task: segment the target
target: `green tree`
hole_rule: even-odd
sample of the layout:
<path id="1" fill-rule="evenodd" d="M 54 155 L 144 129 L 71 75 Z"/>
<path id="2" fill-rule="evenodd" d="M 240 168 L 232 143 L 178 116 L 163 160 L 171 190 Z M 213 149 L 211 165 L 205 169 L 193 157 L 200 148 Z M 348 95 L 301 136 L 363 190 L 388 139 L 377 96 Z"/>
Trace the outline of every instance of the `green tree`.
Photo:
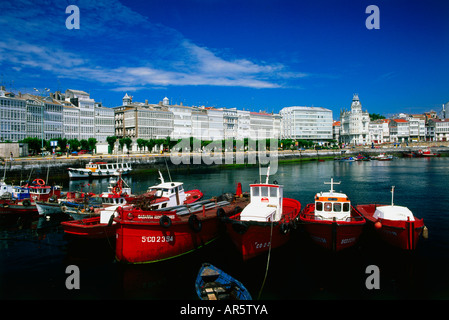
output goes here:
<path id="1" fill-rule="evenodd" d="M 29 150 L 32 151 L 33 154 L 39 154 L 41 151 L 42 140 L 40 138 L 28 137 L 24 139 L 19 141 L 19 142 L 23 143 L 27 143 L 28 145 Z"/>
<path id="2" fill-rule="evenodd" d="M 117 137 L 115 136 L 108 136 L 106 139 L 107 142 L 109 146 L 108 150 L 110 154 L 111 153 L 112 153 L 114 149 L 115 143 L 117 141 Z"/>
<path id="3" fill-rule="evenodd" d="M 82 151 L 83 150 L 87 150 L 89 149 L 89 145 L 87 140 L 85 139 L 82 139 L 80 142 Z"/>
<path id="4" fill-rule="evenodd" d="M 379 114 L 373 113 L 369 113 L 370 119 L 372 121 L 380 119 L 385 119 L 385 116 Z"/>
<path id="5" fill-rule="evenodd" d="M 136 140 L 137 145 L 139 150 L 143 150 L 141 149 L 145 148 L 146 144 L 146 140 L 144 139 L 143 139 L 140 138 Z"/>
<path id="6" fill-rule="evenodd" d="M 89 150 L 91 151 L 95 150 L 97 142 L 99 142 L 95 139 L 97 138 L 90 137 L 92 138 L 88 138 L 87 143 L 88 141 Z"/>
<path id="7" fill-rule="evenodd" d="M 77 139 L 71 139 L 66 142 L 68 143 L 70 147 L 69 146 L 69 151 L 78 151 L 80 146 L 81 146 L 80 140 L 79 142 Z"/>

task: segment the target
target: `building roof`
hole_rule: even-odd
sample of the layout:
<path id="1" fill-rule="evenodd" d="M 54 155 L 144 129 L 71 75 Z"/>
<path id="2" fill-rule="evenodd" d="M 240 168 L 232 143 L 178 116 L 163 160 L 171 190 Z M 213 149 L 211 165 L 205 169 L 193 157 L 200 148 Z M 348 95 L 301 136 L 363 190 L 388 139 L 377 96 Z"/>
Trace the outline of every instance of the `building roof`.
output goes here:
<path id="1" fill-rule="evenodd" d="M 407 123 L 408 121 L 404 119 L 393 119 L 394 122 L 399 123 Z"/>

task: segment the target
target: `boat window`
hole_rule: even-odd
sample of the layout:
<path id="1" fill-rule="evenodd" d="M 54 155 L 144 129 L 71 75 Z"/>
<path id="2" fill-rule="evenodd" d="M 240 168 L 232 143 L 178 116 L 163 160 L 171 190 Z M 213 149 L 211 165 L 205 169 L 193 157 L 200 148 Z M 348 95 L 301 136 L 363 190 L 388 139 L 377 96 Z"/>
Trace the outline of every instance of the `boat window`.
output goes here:
<path id="1" fill-rule="evenodd" d="M 258 197 L 259 195 L 259 187 L 253 187 L 252 190 L 252 196 L 254 196 Z"/>
<path id="2" fill-rule="evenodd" d="M 181 185 L 178 187 L 179 191 L 182 191 L 183 190 L 183 186 Z"/>
<path id="3" fill-rule="evenodd" d="M 316 211 L 322 211 L 323 209 L 323 207 L 322 202 L 316 202 Z"/>
<path id="4" fill-rule="evenodd" d="M 263 197 L 267 197 L 268 195 L 268 187 L 261 187 L 261 196 Z"/>
<path id="5" fill-rule="evenodd" d="M 277 189 L 279 188 L 270 188 L 270 197 L 277 197 Z"/>
<path id="6" fill-rule="evenodd" d="M 328 202 L 327 201 L 324 205 L 324 210 L 325 212 L 329 212 L 332 211 L 332 203 Z"/>
<path id="7" fill-rule="evenodd" d="M 167 203 L 163 203 L 161 207 L 161 208 L 165 208 L 167 205 Z"/>
<path id="8" fill-rule="evenodd" d="M 336 212 L 341 212 L 341 207 L 342 209 L 341 203 L 334 203 L 334 206 L 333 211 Z"/>
<path id="9" fill-rule="evenodd" d="M 343 206 L 343 211 L 345 212 L 349 212 L 350 211 L 350 207 L 349 203 L 344 203 Z"/>

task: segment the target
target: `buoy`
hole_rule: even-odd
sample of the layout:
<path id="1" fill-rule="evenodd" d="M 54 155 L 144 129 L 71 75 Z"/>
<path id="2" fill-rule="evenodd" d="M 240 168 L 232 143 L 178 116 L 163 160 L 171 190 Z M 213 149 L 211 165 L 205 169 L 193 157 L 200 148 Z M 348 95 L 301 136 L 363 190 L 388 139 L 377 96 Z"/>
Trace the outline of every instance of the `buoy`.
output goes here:
<path id="1" fill-rule="evenodd" d="M 237 185 L 236 196 L 239 197 L 242 195 L 242 186 L 240 182 L 239 181 Z"/>
<path id="2" fill-rule="evenodd" d="M 380 221 L 377 221 L 374 225 L 375 229 L 381 229 L 382 227 L 382 225 Z"/>
<path id="3" fill-rule="evenodd" d="M 424 239 L 428 239 L 428 228 L 425 226 L 424 225 L 423 232 L 422 234 Z"/>

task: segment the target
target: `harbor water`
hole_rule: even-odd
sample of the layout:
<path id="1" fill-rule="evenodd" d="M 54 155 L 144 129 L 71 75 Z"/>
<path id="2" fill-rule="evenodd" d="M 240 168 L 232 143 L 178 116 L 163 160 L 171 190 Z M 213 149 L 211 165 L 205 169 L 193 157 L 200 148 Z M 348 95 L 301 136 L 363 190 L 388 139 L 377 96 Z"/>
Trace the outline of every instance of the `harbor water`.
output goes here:
<path id="1" fill-rule="evenodd" d="M 378 241 L 366 228 L 355 247 L 336 253 L 329 252 L 315 245 L 301 227 L 295 230 L 291 241 L 285 246 L 272 250 L 270 255 L 266 254 L 244 262 L 226 234 L 204 248 L 177 258 L 153 264 L 127 265 L 115 261 L 113 240 L 78 240 L 65 235 L 59 222 L 68 218 L 63 215 L 30 219 L 2 218 L 0 228 L 0 299 L 95 299 L 197 300 L 194 284 L 197 273 L 202 263 L 210 262 L 243 283 L 254 298 L 265 300 L 328 299 L 449 299 L 449 158 L 417 158 L 388 161 L 360 161 L 354 162 L 324 161 L 296 162 L 279 164 L 277 172 L 269 178 L 284 186 L 284 196 L 299 200 L 303 207 L 312 202 L 317 192 L 330 190 L 324 181 L 342 181 L 333 189 L 346 193 L 354 205 L 372 203 L 391 203 L 391 187 L 395 186 L 394 203 L 408 207 L 418 218 L 423 218 L 429 232 L 428 240 L 421 238 L 415 252 L 405 252 Z M 206 198 L 235 191 L 236 183 L 241 181 L 244 191 L 249 191 L 249 184 L 260 180 L 258 167 L 223 169 L 206 168 L 194 171 L 170 170 L 171 180 L 184 182 L 185 189 L 201 189 Z M 63 185 L 64 191 L 81 189 L 96 193 L 107 190 L 108 180 L 51 181 L 51 174 L 49 181 Z M 151 185 L 158 183 L 158 173 L 140 174 L 136 173 L 124 178 L 135 194 L 142 193 Z M 70 275 L 66 270 L 71 264 L 79 268 L 79 289 L 68 290 L 65 282 Z M 379 271 L 379 289 L 369 289 L 366 284 L 369 275 L 367 267 L 375 265 Z M 164 175 L 167 182 L 170 178 L 165 170 Z"/>

